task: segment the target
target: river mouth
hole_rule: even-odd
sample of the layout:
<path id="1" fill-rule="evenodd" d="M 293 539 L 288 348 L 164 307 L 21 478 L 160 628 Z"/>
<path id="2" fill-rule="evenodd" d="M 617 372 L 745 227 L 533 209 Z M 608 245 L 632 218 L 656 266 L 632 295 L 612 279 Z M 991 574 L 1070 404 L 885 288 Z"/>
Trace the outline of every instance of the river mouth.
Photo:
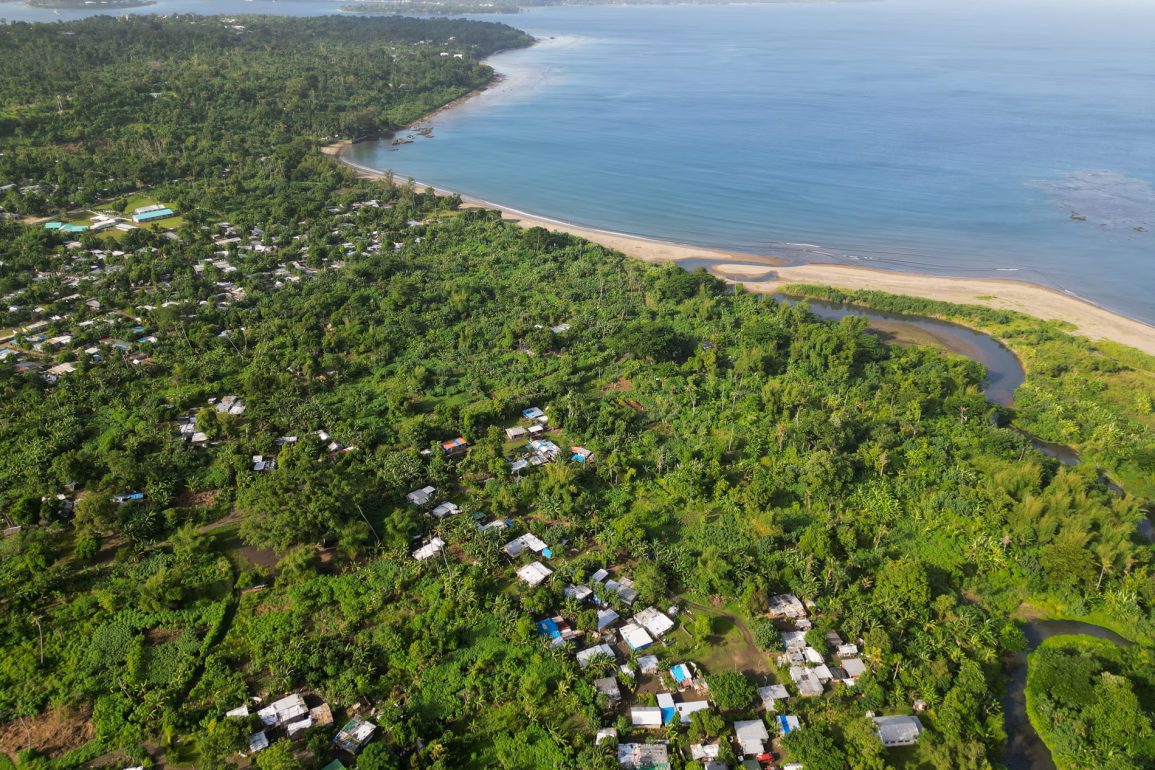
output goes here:
<path id="1" fill-rule="evenodd" d="M 983 392 L 989 402 L 1005 407 L 1012 407 L 1015 392 L 1025 381 L 1025 370 L 1013 352 L 993 337 L 955 323 L 914 315 L 875 310 L 856 305 L 774 294 L 774 299 L 791 304 L 805 301 L 814 315 L 832 321 L 851 316 L 867 319 L 869 329 L 887 342 L 898 344 L 916 344 L 933 346 L 974 360 L 986 366 L 987 376 L 983 383 Z M 689 271 L 701 269 L 737 282 L 762 280 L 773 273 L 772 268 L 764 264 L 731 260 L 727 263 L 749 269 L 732 275 L 718 269 L 717 262 L 710 259 L 695 258 L 678 260 L 676 264 Z"/>

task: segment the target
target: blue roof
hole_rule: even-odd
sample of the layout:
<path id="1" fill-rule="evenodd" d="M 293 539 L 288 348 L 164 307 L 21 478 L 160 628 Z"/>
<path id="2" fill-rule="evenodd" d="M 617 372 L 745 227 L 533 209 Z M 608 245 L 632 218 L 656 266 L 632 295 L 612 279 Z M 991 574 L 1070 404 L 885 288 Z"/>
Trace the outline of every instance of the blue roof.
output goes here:
<path id="1" fill-rule="evenodd" d="M 135 215 L 135 219 L 141 222 L 156 219 L 168 218 L 174 215 L 174 212 L 168 208 L 164 208 L 159 210 L 146 212 Z"/>
<path id="2" fill-rule="evenodd" d="M 679 720 L 676 708 L 662 708 L 661 711 L 663 724 L 671 724 Z"/>
<path id="3" fill-rule="evenodd" d="M 64 224 L 58 221 L 52 221 L 45 223 L 44 228 L 52 230 L 60 229 Z"/>
<path id="4" fill-rule="evenodd" d="M 691 679 L 691 677 L 687 667 L 683 664 L 678 664 L 671 669 L 671 672 L 676 681 L 680 684 Z"/>
<path id="5" fill-rule="evenodd" d="M 556 622 L 552 619 L 545 619 L 547 620 L 538 621 L 536 625 L 539 635 L 544 637 L 547 636 L 553 639 L 559 638 L 561 634 Z"/>
<path id="6" fill-rule="evenodd" d="M 777 720 L 782 731 L 783 735 L 788 735 L 792 730 L 790 723 L 789 717 L 781 715 L 778 715 Z"/>

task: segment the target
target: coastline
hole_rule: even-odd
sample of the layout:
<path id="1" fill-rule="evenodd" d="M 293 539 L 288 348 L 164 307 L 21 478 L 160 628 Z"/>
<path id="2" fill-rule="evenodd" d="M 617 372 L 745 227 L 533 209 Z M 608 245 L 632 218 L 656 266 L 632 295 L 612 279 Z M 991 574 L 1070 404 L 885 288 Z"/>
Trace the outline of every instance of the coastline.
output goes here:
<path id="1" fill-rule="evenodd" d="M 846 290 L 871 290 L 960 304 L 967 304 L 1014 311 L 1049 321 L 1063 321 L 1074 325 L 1074 333 L 1093 339 L 1109 340 L 1155 356 L 1155 328 L 1080 298 L 1036 284 L 1009 279 L 962 278 L 886 270 L 865 267 L 816 263 L 789 265 L 775 258 L 689 245 L 581 226 L 528 213 L 493 202 L 461 195 L 463 207 L 499 210 L 503 219 L 524 228 L 541 227 L 550 231 L 570 234 L 650 263 L 694 261 L 722 280 L 761 293 L 778 293 L 786 284 L 820 284 Z M 383 180 L 386 173 L 351 162 L 345 155 L 351 141 L 326 146 L 323 152 L 356 171 L 361 178 Z M 459 194 L 452 191 L 414 182 L 421 189 L 431 188 L 439 195 Z"/>

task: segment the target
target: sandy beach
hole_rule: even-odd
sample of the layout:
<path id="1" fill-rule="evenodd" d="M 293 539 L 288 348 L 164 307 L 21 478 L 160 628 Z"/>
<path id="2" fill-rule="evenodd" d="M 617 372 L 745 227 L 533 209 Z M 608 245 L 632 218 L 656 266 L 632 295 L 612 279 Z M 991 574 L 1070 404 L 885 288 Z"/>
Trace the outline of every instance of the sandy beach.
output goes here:
<path id="1" fill-rule="evenodd" d="M 540 227 L 577 236 L 644 261 L 654 263 L 688 260 L 709 262 L 708 269 L 724 281 L 743 285 L 753 291 L 773 293 L 790 283 L 820 284 L 848 290 L 870 290 L 1017 311 L 1047 320 L 1063 320 L 1075 325 L 1077 333 L 1093 339 L 1107 339 L 1155 355 L 1155 328 L 1078 298 L 1035 284 L 1012 280 L 960 278 L 819 263 L 789 266 L 773 258 L 662 241 L 579 226 L 518 211 L 492 202 L 462 197 L 464 206 L 500 210 L 504 219 L 524 227 Z M 356 170 L 364 178 L 382 179 L 385 174 L 347 161 L 343 154 L 348 142 L 325 147 L 325 152 Z M 452 193 L 433 187 L 440 195 Z"/>

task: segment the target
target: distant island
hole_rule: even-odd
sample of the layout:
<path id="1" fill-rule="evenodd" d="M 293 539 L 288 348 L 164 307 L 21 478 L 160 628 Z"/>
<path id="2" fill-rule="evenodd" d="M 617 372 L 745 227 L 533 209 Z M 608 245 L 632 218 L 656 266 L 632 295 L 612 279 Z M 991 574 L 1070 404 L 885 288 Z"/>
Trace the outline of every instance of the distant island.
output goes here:
<path id="1" fill-rule="evenodd" d="M 156 5 L 155 0 L 24 0 L 29 7 L 52 9 L 77 9 L 94 7 L 109 8 L 130 8 Z"/>
<path id="2" fill-rule="evenodd" d="M 362 0 L 352 4 L 341 6 L 340 12 L 373 15 L 450 15 L 488 13 L 501 14 L 517 14 L 522 7 L 515 4 L 498 4 L 490 2 L 472 2 L 468 0 L 449 2 L 440 2 L 436 0 Z"/>
<path id="3" fill-rule="evenodd" d="M 666 0 L 580 0 L 565 2 L 550 0 L 525 0 L 515 3 L 496 3 L 489 0 L 451 0 L 445 3 L 438 0 L 358 0 L 340 7 L 340 12 L 373 15 L 451 15 L 467 13 L 472 14 L 490 13 L 495 14 L 517 14 L 524 8 L 567 5 L 667 5 Z M 738 0 L 694 0 L 682 4 L 705 5 L 733 5 Z M 821 0 L 753 0 L 758 3 L 771 4 L 819 2 Z M 857 0 L 834 0 L 851 3 Z"/>

